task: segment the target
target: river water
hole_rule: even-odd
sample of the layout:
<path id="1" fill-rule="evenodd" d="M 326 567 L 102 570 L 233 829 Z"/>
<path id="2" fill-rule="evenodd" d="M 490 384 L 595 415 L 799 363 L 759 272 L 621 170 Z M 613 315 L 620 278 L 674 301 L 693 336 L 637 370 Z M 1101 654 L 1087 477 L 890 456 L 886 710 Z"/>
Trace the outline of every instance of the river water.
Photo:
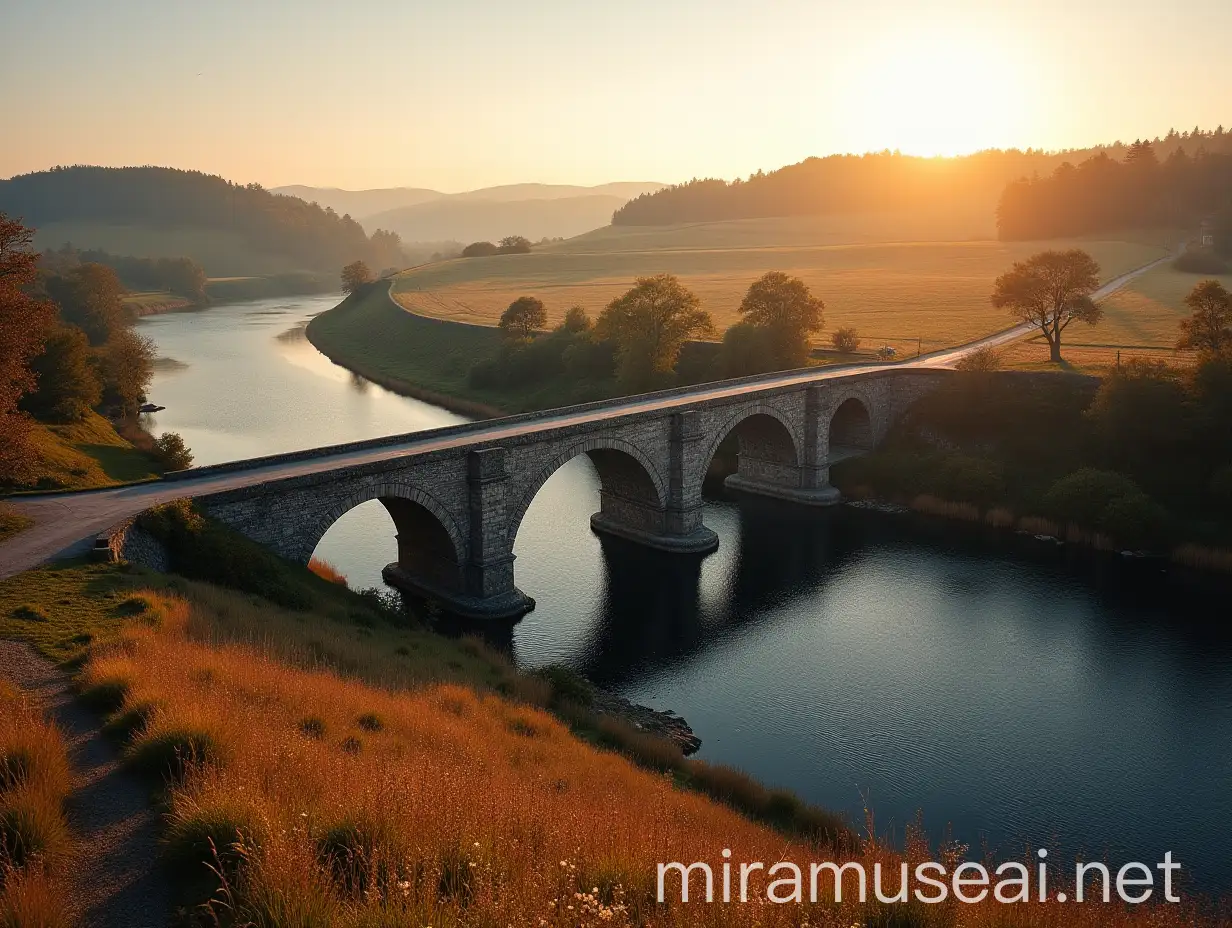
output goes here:
<path id="1" fill-rule="evenodd" d="M 721 548 L 698 565 L 604 540 L 589 531 L 588 516 L 598 508 L 598 475 L 583 455 L 550 478 L 525 517 L 515 546 L 517 583 L 539 604 L 512 632 L 511 648 L 522 667 L 564 661 L 631 699 L 684 715 L 704 742 L 700 757 L 736 766 L 862 823 L 871 808 L 878 832 L 898 836 L 919 814 L 934 840 L 948 830 L 977 856 L 986 848 L 1013 857 L 1042 844 L 1057 858 L 1159 861 L 1171 850 L 1202 892 L 1232 892 L 1232 854 L 1225 829 L 1232 818 L 1232 631 L 1226 600 L 1172 589 L 1152 570 L 1068 565 L 1058 553 L 1008 551 L 1004 543 L 841 507 L 819 513 L 763 503 L 708 502 L 703 519 L 720 536 Z M 321 356 L 302 336 L 306 320 L 335 304 L 335 296 L 260 301 L 146 318 L 139 325 L 163 356 L 149 395 L 167 409 L 150 418 L 152 431 L 178 430 L 202 464 L 441 426 L 461 417 L 358 379 Z M 393 525 L 380 503 L 371 502 L 342 517 L 321 541 L 316 553 L 344 571 L 353 587 L 378 585 L 381 568 L 397 556 Z"/>

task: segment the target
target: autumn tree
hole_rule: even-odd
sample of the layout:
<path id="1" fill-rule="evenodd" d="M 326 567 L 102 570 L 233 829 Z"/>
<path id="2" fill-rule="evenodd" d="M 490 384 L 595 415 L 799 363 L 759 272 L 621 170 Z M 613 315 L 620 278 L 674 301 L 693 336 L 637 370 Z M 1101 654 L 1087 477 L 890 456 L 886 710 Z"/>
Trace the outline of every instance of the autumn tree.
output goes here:
<path id="1" fill-rule="evenodd" d="M 810 352 L 810 335 L 822 329 L 824 304 L 821 299 L 814 297 L 802 279 L 777 271 L 772 271 L 765 274 L 751 285 L 739 308 L 742 324 L 762 329 L 767 333 L 772 365 L 776 370 L 806 366 Z"/>
<path id="2" fill-rule="evenodd" d="M 1232 296 L 1217 279 L 1209 279 L 1198 283 L 1185 298 L 1185 302 L 1192 312 L 1191 317 L 1180 322 L 1181 334 L 1177 347 L 1217 353 L 1232 345 Z"/>
<path id="3" fill-rule="evenodd" d="M 628 389 L 644 389 L 657 385 L 673 372 L 684 342 L 689 339 L 714 334 L 715 327 L 709 314 L 701 308 L 700 299 L 681 284 L 678 278 L 668 273 L 637 279 L 634 287 L 607 305 L 597 321 L 596 333 L 600 338 L 611 340 L 616 346 L 618 379 Z"/>
<path id="4" fill-rule="evenodd" d="M 588 332 L 593 328 L 593 323 L 583 306 L 573 306 L 567 310 L 564 320 L 558 327 L 561 331 L 573 334 Z"/>
<path id="5" fill-rule="evenodd" d="M 127 327 L 132 321 L 123 306 L 123 297 L 126 291 L 114 269 L 99 263 L 89 262 L 81 264 L 62 275 L 53 276 L 46 281 L 46 292 L 59 307 L 62 320 L 83 330 L 93 346 L 101 346 L 111 339 L 117 332 Z"/>
<path id="6" fill-rule="evenodd" d="M 529 253 L 532 249 L 532 244 L 526 237 L 514 235 L 505 237 L 500 240 L 497 252 L 503 254 L 520 254 Z"/>
<path id="7" fill-rule="evenodd" d="M 146 391 L 152 378 L 153 362 L 155 354 L 154 343 L 149 339 L 136 333 L 132 328 L 126 327 L 116 333 L 97 353 L 103 389 L 102 406 L 124 417 L 135 416 L 140 405 L 146 401 Z"/>
<path id="8" fill-rule="evenodd" d="M 343 267 L 341 275 L 342 287 L 343 292 L 349 295 L 353 294 L 374 280 L 372 274 L 366 263 L 361 260 L 357 260 Z"/>
<path id="9" fill-rule="evenodd" d="M 31 361 L 31 367 L 37 378 L 37 388 L 22 399 L 21 407 L 43 421 L 66 422 L 79 421 L 101 402 L 102 386 L 94 366 L 91 348 L 84 332 L 75 326 L 59 325 L 52 330 L 43 347 L 43 352 Z"/>
<path id="10" fill-rule="evenodd" d="M 36 279 L 38 255 L 31 247 L 33 231 L 0 212 L 0 482 L 13 482 L 28 472 L 30 466 L 29 419 L 17 406 L 23 394 L 34 388 L 36 382 L 29 363 L 41 350 L 46 334 L 54 319 L 54 309 L 49 303 L 33 298 L 26 290 Z"/>
<path id="11" fill-rule="evenodd" d="M 532 296 L 522 296 L 512 302 L 500 317 L 499 326 L 505 338 L 517 342 L 524 342 L 532 339 L 536 331 L 543 329 L 547 322 L 546 310 L 542 301 Z"/>
<path id="12" fill-rule="evenodd" d="M 1039 330 L 1049 344 L 1051 362 L 1060 362 L 1062 334 L 1073 321 L 1094 325 L 1102 319 L 1102 310 L 1090 297 L 1099 287 L 1099 264 L 1087 253 L 1077 248 L 1064 251 L 1051 250 L 1038 253 L 1025 261 L 1015 263 L 1011 269 L 996 279 L 991 299 L 992 306 L 1008 309 L 1015 318 Z"/>

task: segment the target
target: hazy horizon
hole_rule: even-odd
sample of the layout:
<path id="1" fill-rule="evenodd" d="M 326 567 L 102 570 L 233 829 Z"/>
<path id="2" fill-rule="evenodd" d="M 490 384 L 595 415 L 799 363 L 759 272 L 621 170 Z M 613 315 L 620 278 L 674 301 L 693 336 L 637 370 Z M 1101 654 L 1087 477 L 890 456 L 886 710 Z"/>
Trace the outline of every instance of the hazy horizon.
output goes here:
<path id="1" fill-rule="evenodd" d="M 910 154 L 958 154 L 989 148 L 1070 149 L 1222 123 L 1232 67 L 1221 38 L 1232 33 L 1232 3 L 1195 0 L 1179 18 L 1163 4 L 1041 0 L 1017 10 L 946 0 L 922 10 L 907 0 L 876 0 L 853 8 L 832 2 L 779 0 L 748 9 L 731 0 L 628 3 L 603 9 L 542 0 L 511 7 L 478 0 L 415 10 L 384 0 L 357 0 L 344 13 L 320 2 L 252 5 L 223 0 L 203 9 L 132 0 L 101 6 L 78 0 L 50 0 L 6 11 L 7 28 L 0 35 L 0 80 L 23 91 L 0 99 L 0 118 L 16 129 L 0 151 L 0 178 L 66 164 L 157 165 L 199 170 L 269 187 L 298 185 L 356 190 L 415 186 L 451 193 L 514 183 L 597 185 L 646 177 L 669 184 L 698 176 L 735 177 L 833 153 L 897 150 Z"/>

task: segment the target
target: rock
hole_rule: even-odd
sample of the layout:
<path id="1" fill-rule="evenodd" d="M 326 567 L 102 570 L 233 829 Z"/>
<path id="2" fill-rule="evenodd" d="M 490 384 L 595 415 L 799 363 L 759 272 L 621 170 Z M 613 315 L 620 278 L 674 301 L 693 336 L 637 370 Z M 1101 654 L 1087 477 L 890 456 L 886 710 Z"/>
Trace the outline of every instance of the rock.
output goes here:
<path id="1" fill-rule="evenodd" d="M 668 739 L 678 746 L 685 756 L 698 752 L 702 742 L 694 733 L 685 720 L 670 710 L 658 711 L 632 702 L 614 693 L 594 687 L 591 709 L 600 715 L 608 715 L 622 719 L 637 729 Z"/>

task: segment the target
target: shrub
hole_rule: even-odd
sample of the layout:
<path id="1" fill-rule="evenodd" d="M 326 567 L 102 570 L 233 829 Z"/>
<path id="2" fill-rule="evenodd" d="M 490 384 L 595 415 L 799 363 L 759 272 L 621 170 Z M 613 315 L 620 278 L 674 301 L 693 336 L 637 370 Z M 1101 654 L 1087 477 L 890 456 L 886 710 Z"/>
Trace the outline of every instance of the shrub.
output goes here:
<path id="1" fill-rule="evenodd" d="M 854 353 L 858 350 L 860 343 L 860 339 L 855 329 L 851 327 L 845 327 L 837 330 L 832 334 L 831 339 L 834 350 L 843 353 L 849 354 Z"/>
<path id="2" fill-rule="evenodd" d="M 145 731 L 156 711 L 156 706 L 151 703 L 142 703 L 122 709 L 112 714 L 104 724 L 103 730 L 106 735 L 122 743 L 128 743 Z"/>
<path id="3" fill-rule="evenodd" d="M 155 439 L 149 452 L 163 472 L 183 470 L 191 467 L 193 460 L 193 456 L 180 435 L 174 432 L 167 432 Z"/>
<path id="4" fill-rule="evenodd" d="M 492 256 L 498 254 L 498 249 L 496 245 L 491 242 L 485 241 L 471 243 L 462 249 L 462 256 L 467 258 Z"/>
<path id="5" fill-rule="evenodd" d="M 136 740 L 125 753 L 125 761 L 131 769 L 158 784 L 181 784 L 188 772 L 195 767 L 220 763 L 223 757 L 223 746 L 211 731 L 187 727 L 175 727 L 144 735 Z"/>
<path id="6" fill-rule="evenodd" d="M 311 715 L 301 720 L 299 724 L 299 729 L 305 736 L 315 739 L 320 739 L 324 737 L 326 729 L 325 721 L 319 715 Z"/>
<path id="7" fill-rule="evenodd" d="M 571 702 L 583 706 L 589 706 L 593 703 L 594 688 L 584 677 L 564 665 L 553 664 L 535 671 L 535 675 L 550 683 L 553 704 Z"/>
<path id="8" fill-rule="evenodd" d="M 1002 499 L 1005 493 L 1004 469 L 999 462 L 952 453 L 941 460 L 928 483 L 934 492 L 948 499 L 967 501 L 987 505 Z"/>
<path id="9" fill-rule="evenodd" d="M 357 719 L 357 723 L 360 728 L 366 731 L 375 733 L 383 730 L 385 726 L 382 718 L 376 713 L 370 712 L 362 715 Z"/>
<path id="10" fill-rule="evenodd" d="M 984 347 L 966 355 L 956 363 L 956 368 L 961 371 L 967 372 L 984 373 L 999 370 L 1002 365 L 1002 354 L 991 347 Z"/>
<path id="11" fill-rule="evenodd" d="M 91 679 L 80 691 L 79 698 L 89 706 L 101 712 L 109 713 L 119 711 L 123 706 L 131 687 L 131 683 L 127 678 L 113 677 L 106 677 L 99 679 Z"/>
<path id="12" fill-rule="evenodd" d="M 1061 522 L 1073 522 L 1088 528 L 1097 526 L 1104 511 L 1114 500 L 1129 496 L 1141 496 L 1142 492 L 1136 484 L 1128 478 L 1118 473 L 1090 468 L 1083 468 L 1055 482 L 1044 497 L 1043 503 L 1046 513 Z"/>
<path id="13" fill-rule="evenodd" d="M 164 860 L 174 877 L 186 881 L 195 881 L 209 876 L 212 868 L 219 868 L 227 879 L 233 879 L 245 858 L 258 844 L 258 820 L 246 811 L 238 808 L 209 808 L 195 807 L 187 814 L 173 814 L 164 839 Z"/>
<path id="14" fill-rule="evenodd" d="M 1220 275 L 1232 273 L 1232 265 L 1208 249 L 1195 249 L 1183 252 L 1172 261 L 1173 269 L 1186 273 L 1212 275 Z"/>
<path id="15" fill-rule="evenodd" d="M 1144 494 L 1134 494 L 1120 497 L 1111 501 L 1099 516 L 1098 527 L 1120 544 L 1135 547 L 1143 547 L 1164 537 L 1168 514 L 1161 507 Z"/>

